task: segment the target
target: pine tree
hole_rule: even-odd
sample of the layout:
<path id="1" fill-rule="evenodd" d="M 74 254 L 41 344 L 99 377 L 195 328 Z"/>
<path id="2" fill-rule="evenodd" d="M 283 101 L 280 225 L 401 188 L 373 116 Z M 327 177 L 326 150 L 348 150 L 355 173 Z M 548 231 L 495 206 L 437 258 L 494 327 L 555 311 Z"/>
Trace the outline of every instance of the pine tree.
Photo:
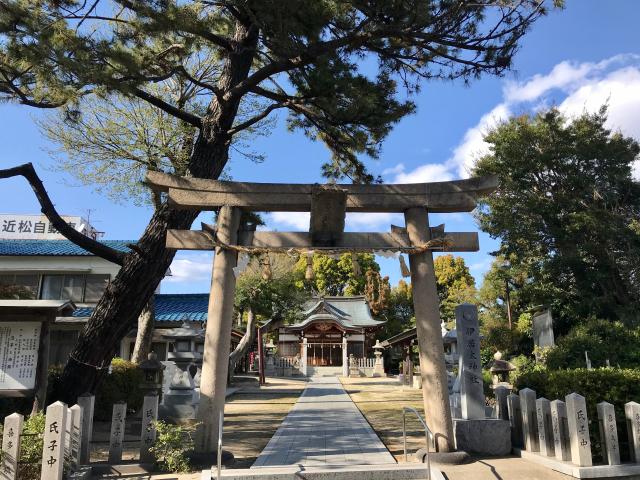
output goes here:
<path id="1" fill-rule="evenodd" d="M 76 0 L 4 0 L 0 5 L 0 99 L 42 109 L 65 109 L 72 117 L 85 97 L 105 99 L 114 94 L 145 102 L 196 129 L 185 172 L 194 177 L 217 179 L 227 163 L 233 138 L 278 110 L 287 110 L 289 126 L 325 143 L 332 155 L 322 172 L 329 178 L 373 181 L 362 160 L 378 156 L 382 142 L 396 122 L 415 110 L 410 98 L 426 79 L 472 79 L 486 73 L 499 75 L 508 68 L 524 33 L 546 10 L 546 4 L 538 0 L 509 1 L 379 0 L 368 2 L 301 0 L 180 0 L 123 0 L 83 2 Z M 65 400 L 74 402 L 78 394 L 94 389 L 122 338 L 133 325 L 171 263 L 175 252 L 165 249 L 166 229 L 189 229 L 198 212 L 174 211 L 163 199 L 140 239 L 129 254 L 120 254 L 73 234 L 58 220 L 59 230 L 90 250 L 123 265 L 97 305 L 66 366 L 62 378 Z M 166 82 L 179 82 L 201 90 L 207 101 L 202 110 L 153 88 Z M 237 117 L 241 104 L 256 99 L 267 102 L 263 109 L 247 119 Z M 194 76 L 193 62 L 210 57 L 211 78 L 201 79 Z M 29 166 L 0 172 L 0 178 L 23 174 L 36 186 L 39 181 Z M 45 201 L 44 210 L 54 218 L 53 205 Z"/>

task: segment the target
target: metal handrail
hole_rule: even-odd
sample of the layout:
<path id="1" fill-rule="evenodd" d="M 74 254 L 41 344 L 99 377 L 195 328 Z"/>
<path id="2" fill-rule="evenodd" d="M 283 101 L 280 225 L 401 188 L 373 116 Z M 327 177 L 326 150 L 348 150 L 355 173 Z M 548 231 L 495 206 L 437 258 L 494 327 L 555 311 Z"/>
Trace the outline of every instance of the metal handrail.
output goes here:
<path id="1" fill-rule="evenodd" d="M 403 409 L 403 435 L 404 457 L 405 462 L 408 462 L 407 455 L 406 432 L 406 413 L 409 412 L 414 413 L 415 415 L 422 424 L 425 430 L 426 447 L 427 471 L 427 479 L 431 480 L 430 455 L 430 448 L 431 438 L 433 438 L 433 434 L 424 420 L 416 409 L 412 407 L 405 406 Z"/>

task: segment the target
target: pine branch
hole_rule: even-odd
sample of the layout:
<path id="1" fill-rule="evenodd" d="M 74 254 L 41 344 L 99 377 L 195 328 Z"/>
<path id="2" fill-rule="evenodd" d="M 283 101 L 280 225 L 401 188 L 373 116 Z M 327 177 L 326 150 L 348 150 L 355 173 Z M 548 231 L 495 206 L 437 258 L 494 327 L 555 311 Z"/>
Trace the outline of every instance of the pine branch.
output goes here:
<path id="1" fill-rule="evenodd" d="M 53 204 L 43 184 L 31 163 L 27 163 L 12 168 L 0 170 L 0 179 L 22 176 L 28 181 L 35 194 L 38 201 L 41 206 L 41 211 L 49 220 L 54 227 L 66 238 L 75 244 L 92 253 L 111 262 L 123 266 L 125 254 L 91 238 L 75 230 L 64 221 L 58 213 Z"/>
<path id="2" fill-rule="evenodd" d="M 173 116 L 182 120 L 187 123 L 201 129 L 202 123 L 201 118 L 178 108 L 151 94 L 137 87 L 133 89 L 133 93 L 138 97 L 157 107 Z"/>

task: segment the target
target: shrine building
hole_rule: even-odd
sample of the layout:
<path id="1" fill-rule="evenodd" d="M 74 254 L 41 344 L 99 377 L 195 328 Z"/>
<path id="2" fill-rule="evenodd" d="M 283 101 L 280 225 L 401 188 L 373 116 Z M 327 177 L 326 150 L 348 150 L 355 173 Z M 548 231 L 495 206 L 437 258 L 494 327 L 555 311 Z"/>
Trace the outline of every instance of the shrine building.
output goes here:
<path id="1" fill-rule="evenodd" d="M 301 370 L 305 375 L 324 374 L 341 374 L 348 358 L 352 355 L 357 359 L 372 357 L 371 347 L 374 343 L 374 334 L 386 322 L 374 319 L 364 296 L 353 296 L 349 297 L 315 297 L 305 304 L 301 321 L 280 328 L 278 334 L 278 356 L 301 361 Z"/>

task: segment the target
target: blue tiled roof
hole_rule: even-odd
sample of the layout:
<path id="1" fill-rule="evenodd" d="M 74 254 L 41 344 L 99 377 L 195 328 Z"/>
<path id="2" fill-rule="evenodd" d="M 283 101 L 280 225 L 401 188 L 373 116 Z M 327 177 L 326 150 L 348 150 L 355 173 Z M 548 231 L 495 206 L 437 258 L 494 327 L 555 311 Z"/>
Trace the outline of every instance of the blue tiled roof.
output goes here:
<path id="1" fill-rule="evenodd" d="M 160 322 L 165 321 L 169 322 L 194 321 L 206 321 L 208 308 L 209 294 L 203 293 L 201 294 L 157 294 L 155 297 L 155 320 Z M 76 310 L 73 314 L 74 317 L 89 317 L 94 308 L 87 307 L 83 307 Z"/>
<path id="2" fill-rule="evenodd" d="M 0 241 L 0 256 L 91 256 L 94 255 L 68 240 L 12 240 L 5 239 Z M 110 247 L 123 252 L 127 252 L 130 250 L 127 244 L 136 242 L 129 240 L 103 240 L 102 243 Z"/>

